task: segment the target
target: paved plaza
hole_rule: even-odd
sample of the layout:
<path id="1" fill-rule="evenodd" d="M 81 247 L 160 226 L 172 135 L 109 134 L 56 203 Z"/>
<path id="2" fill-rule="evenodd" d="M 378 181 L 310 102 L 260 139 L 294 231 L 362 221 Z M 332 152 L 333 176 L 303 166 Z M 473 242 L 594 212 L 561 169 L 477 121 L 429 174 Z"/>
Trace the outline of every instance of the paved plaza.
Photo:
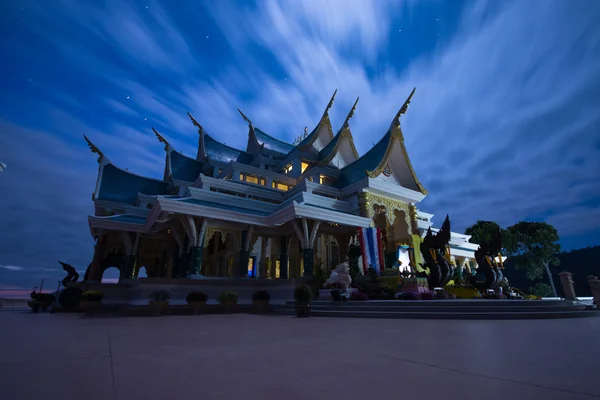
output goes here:
<path id="1" fill-rule="evenodd" d="M 3 310 L 0 314 L 0 398 L 9 400 L 32 399 L 54 400 L 165 399 L 384 399 L 400 398 L 489 399 L 600 399 L 599 367 L 600 363 L 600 318 L 524 321 L 397 320 L 316 318 L 300 319 L 284 316 L 266 316 L 241 314 L 159 317 L 84 317 L 66 314 L 35 314 Z"/>

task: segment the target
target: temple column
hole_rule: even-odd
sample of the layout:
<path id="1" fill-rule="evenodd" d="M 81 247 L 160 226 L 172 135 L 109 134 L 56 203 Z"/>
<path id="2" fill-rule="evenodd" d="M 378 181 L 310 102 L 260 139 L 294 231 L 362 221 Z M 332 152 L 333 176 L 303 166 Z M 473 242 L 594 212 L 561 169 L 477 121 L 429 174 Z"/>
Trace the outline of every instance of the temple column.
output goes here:
<path id="1" fill-rule="evenodd" d="M 288 279 L 288 242 L 286 236 L 281 236 L 280 241 L 280 279 Z"/>
<path id="2" fill-rule="evenodd" d="M 291 221 L 300 241 L 304 266 L 304 277 L 313 277 L 314 255 L 314 250 L 313 248 L 317 233 L 320 221 L 314 221 L 311 229 L 309 230 L 308 222 L 306 218 L 302 218 L 302 230 L 300 227 L 296 219 Z"/>
<path id="3" fill-rule="evenodd" d="M 195 239 L 195 241 L 192 241 L 192 246 L 190 250 L 191 255 L 189 268 L 186 277 L 191 279 L 198 278 L 202 277 L 201 273 L 202 267 L 204 245 L 204 237 L 208 221 L 205 217 L 200 225 L 199 231 L 197 235 L 190 235 L 190 240 Z M 193 226 L 194 230 L 195 232 L 195 226 Z"/>
<path id="4" fill-rule="evenodd" d="M 239 256 L 239 277 L 248 277 L 248 267 L 250 251 L 249 247 L 251 242 L 254 228 L 254 226 L 250 226 L 249 231 L 242 231 L 241 240 L 241 246 Z"/>
<path id="5" fill-rule="evenodd" d="M 267 277 L 266 268 L 267 267 L 266 262 L 266 252 L 268 241 L 268 237 L 262 236 L 261 237 L 261 248 L 259 270 L 259 278 L 263 279 Z"/>
<path id="6" fill-rule="evenodd" d="M 88 271 L 86 272 L 87 280 L 100 282 L 102 274 L 101 267 L 102 261 L 104 260 L 106 248 L 106 236 L 101 234 L 98 238 L 94 247 L 94 253 L 92 261 L 88 268 Z M 84 279 L 86 278 L 84 275 Z"/>

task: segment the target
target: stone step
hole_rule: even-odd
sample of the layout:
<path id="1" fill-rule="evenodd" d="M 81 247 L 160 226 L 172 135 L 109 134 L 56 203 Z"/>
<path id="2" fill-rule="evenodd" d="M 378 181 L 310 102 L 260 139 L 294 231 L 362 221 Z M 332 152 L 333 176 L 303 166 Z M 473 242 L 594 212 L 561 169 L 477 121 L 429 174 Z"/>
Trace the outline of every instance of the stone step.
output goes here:
<path id="1" fill-rule="evenodd" d="M 556 306 L 542 306 L 504 307 L 497 307 L 490 308 L 474 307 L 469 305 L 465 305 L 438 307 L 434 305 L 426 306 L 396 305 L 398 306 L 380 306 L 374 305 L 370 306 L 364 305 L 349 305 L 344 303 L 333 305 L 311 305 L 311 310 L 330 311 L 343 311 L 364 312 L 368 311 L 387 312 L 402 312 L 411 313 L 434 312 L 470 312 L 477 313 L 500 312 L 551 312 L 574 311 L 581 311 L 586 310 L 586 306 L 572 306 L 568 305 Z"/>
<path id="2" fill-rule="evenodd" d="M 397 319 L 459 319 L 472 320 L 495 319 L 548 319 L 571 318 L 600 317 L 600 311 L 594 310 L 549 311 L 539 312 L 525 312 L 516 310 L 509 312 L 487 312 L 483 311 L 475 312 L 438 311 L 432 312 L 421 312 L 383 311 L 356 311 L 334 310 L 311 310 L 311 316 L 318 317 L 364 318 Z M 275 314 L 288 315 L 295 315 L 295 309 L 291 307 L 279 307 L 274 310 Z"/>
<path id="3" fill-rule="evenodd" d="M 580 303 L 570 301 L 560 300 L 458 300 L 384 300 L 354 301 L 336 302 L 329 300 L 318 300 L 310 302 L 312 306 L 337 306 L 341 305 L 346 306 L 369 307 L 427 307 L 450 308 L 460 306 L 489 309 L 502 308 L 508 308 L 537 307 L 541 308 L 552 307 L 576 306 Z M 287 300 L 286 305 L 292 306 L 296 303 L 292 300 Z"/>

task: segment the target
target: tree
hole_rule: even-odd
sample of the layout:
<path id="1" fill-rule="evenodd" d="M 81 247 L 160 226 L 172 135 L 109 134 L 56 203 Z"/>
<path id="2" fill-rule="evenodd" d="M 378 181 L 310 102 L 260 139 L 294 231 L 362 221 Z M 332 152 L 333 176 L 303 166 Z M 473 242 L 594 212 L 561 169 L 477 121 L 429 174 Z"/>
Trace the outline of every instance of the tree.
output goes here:
<path id="1" fill-rule="evenodd" d="M 548 285 L 544 283 L 540 282 L 539 282 L 534 285 L 534 286 L 529 288 L 529 292 L 533 295 L 540 297 L 547 297 L 552 296 L 552 288 Z"/>
<path id="2" fill-rule="evenodd" d="M 471 236 L 471 242 L 473 243 L 480 244 L 485 243 L 490 241 L 493 233 L 497 232 L 501 229 L 499 225 L 495 222 L 491 221 L 486 221 L 478 220 L 476 223 L 469 227 L 465 230 L 465 234 Z"/>
<path id="3" fill-rule="evenodd" d="M 560 262 L 556 256 L 560 251 L 560 245 L 558 244 L 559 236 L 557 230 L 552 226 L 544 222 L 520 222 L 507 229 L 507 233 L 503 239 L 503 244 L 509 255 L 513 260 L 518 268 L 526 268 L 528 278 L 534 280 L 543 276 L 545 271 L 554 297 L 558 297 L 550 269 L 550 265 L 559 265 Z"/>

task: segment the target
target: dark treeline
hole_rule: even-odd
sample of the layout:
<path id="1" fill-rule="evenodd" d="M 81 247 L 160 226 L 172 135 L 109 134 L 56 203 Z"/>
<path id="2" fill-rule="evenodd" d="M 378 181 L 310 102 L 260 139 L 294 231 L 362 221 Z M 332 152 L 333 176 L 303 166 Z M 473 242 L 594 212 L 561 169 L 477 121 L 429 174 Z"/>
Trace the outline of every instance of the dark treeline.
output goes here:
<path id="1" fill-rule="evenodd" d="M 600 276 L 600 246 L 594 246 L 567 252 L 563 252 L 556 254 L 561 263 L 556 266 L 549 266 L 559 295 L 564 297 L 564 293 L 558 272 L 567 271 L 573 273 L 575 291 L 578 296 L 585 297 L 592 297 L 586 277 L 590 275 Z M 511 287 L 516 287 L 527 293 L 530 287 L 533 287 L 537 282 L 547 283 L 545 277 L 531 281 L 526 276 L 526 270 L 515 268 L 514 262 L 509 258 L 505 265 L 504 275 L 508 278 Z"/>

